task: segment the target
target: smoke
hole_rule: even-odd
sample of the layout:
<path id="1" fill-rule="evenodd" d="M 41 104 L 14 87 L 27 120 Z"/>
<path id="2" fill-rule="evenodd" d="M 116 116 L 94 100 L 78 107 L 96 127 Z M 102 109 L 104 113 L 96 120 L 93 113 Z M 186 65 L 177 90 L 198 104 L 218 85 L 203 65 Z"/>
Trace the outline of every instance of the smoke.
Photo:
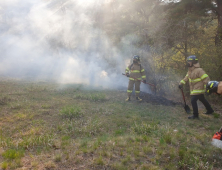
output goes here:
<path id="1" fill-rule="evenodd" d="M 55 80 L 59 83 L 83 83 L 92 86 L 102 86 L 108 88 L 126 87 L 128 82 L 127 78 L 122 76 L 121 74 L 129 63 L 129 59 L 139 49 L 133 49 L 129 42 L 137 38 L 130 36 L 123 38 L 119 45 L 124 50 L 120 50 L 112 45 L 108 37 L 102 30 L 94 25 L 97 12 L 109 1 L 101 0 L 21 0 L 9 0 L 5 1 L 0 1 L 0 49 L 1 53 L 0 60 L 0 75 L 10 77 L 36 79 Z"/>

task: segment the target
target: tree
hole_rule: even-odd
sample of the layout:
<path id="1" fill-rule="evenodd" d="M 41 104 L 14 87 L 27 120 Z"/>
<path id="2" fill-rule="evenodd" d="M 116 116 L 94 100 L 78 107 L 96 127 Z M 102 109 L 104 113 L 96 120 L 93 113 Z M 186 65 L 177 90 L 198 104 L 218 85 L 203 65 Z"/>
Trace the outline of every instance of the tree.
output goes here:
<path id="1" fill-rule="evenodd" d="M 217 16 L 218 23 L 217 34 L 216 32 L 215 43 L 217 45 L 221 45 L 222 39 L 222 1 L 220 0 L 216 0 L 215 3 L 216 1 L 216 6 L 213 8 Z"/>

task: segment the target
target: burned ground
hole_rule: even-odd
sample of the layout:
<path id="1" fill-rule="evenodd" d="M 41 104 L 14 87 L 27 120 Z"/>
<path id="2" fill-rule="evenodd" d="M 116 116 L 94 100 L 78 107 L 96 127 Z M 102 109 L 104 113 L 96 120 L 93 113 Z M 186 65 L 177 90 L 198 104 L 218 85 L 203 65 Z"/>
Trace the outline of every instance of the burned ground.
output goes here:
<path id="1" fill-rule="evenodd" d="M 156 105 L 164 105 L 169 106 L 182 105 L 182 103 L 171 100 L 168 99 L 161 96 L 151 94 L 143 92 L 142 91 L 140 95 L 143 100 L 144 101 L 148 103 L 150 103 Z"/>

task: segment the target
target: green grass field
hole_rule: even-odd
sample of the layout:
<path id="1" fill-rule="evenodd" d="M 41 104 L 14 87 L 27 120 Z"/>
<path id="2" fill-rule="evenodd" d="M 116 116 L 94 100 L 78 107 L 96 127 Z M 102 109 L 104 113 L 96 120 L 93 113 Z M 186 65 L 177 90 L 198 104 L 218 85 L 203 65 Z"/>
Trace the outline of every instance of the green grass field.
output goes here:
<path id="1" fill-rule="evenodd" d="M 209 169 L 218 170 L 222 168 L 222 151 L 216 148 L 211 145 L 211 139 L 214 133 L 220 128 L 222 120 L 220 113 L 208 116 L 201 113 L 205 110 L 200 110 L 200 120 L 188 120 L 185 112 L 182 106 L 174 106 L 154 105 L 143 102 L 139 103 L 135 101 L 125 102 L 126 92 L 106 90 L 90 90 L 87 86 L 70 84 L 64 85 L 47 82 L 36 82 L 16 80 L 5 80 L 0 81 L 0 169 L 19 169 L 23 170 L 30 169 L 83 169 L 81 170 L 92 169 L 99 170 L 99 169 L 122 170 L 136 169 L 141 170 L 163 170 L 192 169 L 205 170 Z"/>

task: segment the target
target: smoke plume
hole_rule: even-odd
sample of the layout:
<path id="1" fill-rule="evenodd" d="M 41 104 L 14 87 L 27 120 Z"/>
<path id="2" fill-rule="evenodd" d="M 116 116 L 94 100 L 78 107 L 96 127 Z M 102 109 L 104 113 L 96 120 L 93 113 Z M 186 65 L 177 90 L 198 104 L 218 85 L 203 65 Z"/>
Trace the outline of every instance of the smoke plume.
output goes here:
<path id="1" fill-rule="evenodd" d="M 127 65 L 130 61 L 129 59 L 136 53 L 138 49 L 134 49 L 128 44 L 136 38 L 129 35 L 122 39 L 121 43 L 117 45 L 122 46 L 122 50 L 113 46 L 108 37 L 102 30 L 94 25 L 96 12 L 102 9 L 104 4 L 109 3 L 109 1 L 99 0 L 22 0 L 8 0 L 6 1 L 0 1 L 0 49 L 1 53 L 0 60 L 0 75 L 3 76 L 24 78 L 39 79 L 55 80 L 60 83 L 84 83 L 93 86 L 101 86 L 109 88 L 115 88 L 121 86 L 127 87 L 128 79 L 121 75 Z"/>

